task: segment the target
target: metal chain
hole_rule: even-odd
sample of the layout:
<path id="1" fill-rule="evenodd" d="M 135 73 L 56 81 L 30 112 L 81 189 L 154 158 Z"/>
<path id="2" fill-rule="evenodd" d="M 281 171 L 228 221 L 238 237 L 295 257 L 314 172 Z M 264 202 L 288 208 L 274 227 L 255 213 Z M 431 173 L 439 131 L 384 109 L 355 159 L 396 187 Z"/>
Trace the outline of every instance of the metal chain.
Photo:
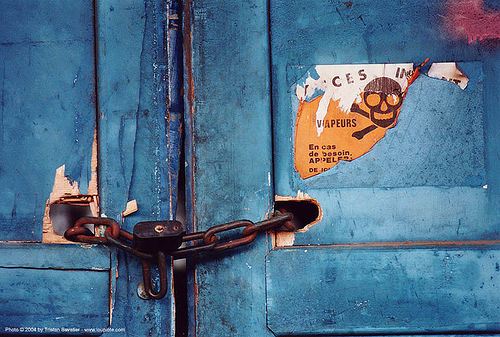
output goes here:
<path id="1" fill-rule="evenodd" d="M 255 223 L 248 220 L 239 220 L 214 226 L 205 231 L 182 235 L 182 242 L 194 242 L 193 246 L 171 250 L 165 250 L 166 254 L 171 255 L 174 259 L 178 259 L 208 251 L 221 251 L 234 248 L 251 243 L 256 238 L 257 233 L 271 230 L 288 231 L 295 231 L 297 228 L 293 221 L 293 214 L 289 213 L 277 213 L 269 219 Z M 113 245 L 143 259 L 152 260 L 156 259 L 156 255 L 151 254 L 138 250 L 124 240 L 131 242 L 133 241 L 133 235 L 128 231 L 121 229 L 117 221 L 111 218 L 93 217 L 82 217 L 75 222 L 74 226 L 70 228 L 64 233 L 64 237 L 68 240 L 78 242 L 93 244 L 108 244 Z M 241 237 L 226 241 L 219 241 L 219 238 L 214 234 L 227 232 L 244 227 Z M 102 225 L 109 227 L 105 230 L 104 236 L 95 236 L 86 228 L 82 226 L 87 224 Z"/>
<path id="2" fill-rule="evenodd" d="M 214 226 L 207 230 L 183 235 L 182 242 L 192 242 L 191 246 L 171 250 L 165 249 L 152 254 L 138 250 L 133 245 L 133 234 L 121 228 L 117 221 L 111 218 L 95 217 L 83 217 L 77 220 L 74 226 L 65 231 L 64 236 L 67 240 L 92 244 L 112 245 L 138 257 L 142 260 L 143 279 L 144 289 L 149 298 L 159 299 L 165 296 L 167 289 L 166 254 L 175 259 L 180 259 L 206 252 L 217 252 L 232 249 L 249 244 L 254 241 L 258 233 L 272 230 L 287 231 L 292 232 L 298 229 L 292 213 L 284 212 L 276 212 L 271 218 L 255 223 L 248 220 L 240 220 Z M 151 279 L 151 262 L 157 262 L 160 276 L 160 283 L 158 292 L 153 290 Z M 222 240 L 216 235 L 232 231 L 238 228 L 243 228 L 240 237 L 229 240 Z M 87 224 L 107 226 L 103 236 L 94 236 L 90 230 L 83 226 Z"/>

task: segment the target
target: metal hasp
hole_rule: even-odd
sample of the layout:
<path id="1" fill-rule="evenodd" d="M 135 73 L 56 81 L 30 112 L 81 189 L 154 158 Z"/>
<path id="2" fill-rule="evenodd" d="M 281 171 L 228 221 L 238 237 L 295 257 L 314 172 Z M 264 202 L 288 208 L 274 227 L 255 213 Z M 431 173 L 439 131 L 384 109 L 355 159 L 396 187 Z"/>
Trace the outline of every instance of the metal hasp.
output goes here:
<path id="1" fill-rule="evenodd" d="M 153 290 L 152 286 L 151 275 L 151 264 L 149 260 L 143 259 L 142 261 L 143 285 L 146 296 L 140 298 L 147 299 L 159 299 L 163 298 L 166 294 L 167 290 L 167 265 L 165 253 L 161 251 L 157 251 L 157 262 L 159 273 L 159 277 L 160 281 L 159 285 L 159 289 L 157 292 Z"/>
<path id="2" fill-rule="evenodd" d="M 141 259 L 142 266 L 144 294 L 140 298 L 147 299 L 161 299 L 166 295 L 167 289 L 167 264 L 165 251 L 173 251 L 177 249 L 181 246 L 183 237 L 185 232 L 181 223 L 172 219 L 171 221 L 158 221 L 140 222 L 135 225 L 133 231 L 133 247 L 139 251 L 154 254 L 158 266 L 159 276 L 159 291 L 153 290 L 151 275 L 151 260 L 147 259 Z"/>
<path id="3" fill-rule="evenodd" d="M 140 258 L 142 263 L 143 283 L 140 297 L 144 299 L 161 299 L 167 294 L 167 262 L 166 255 L 170 255 L 173 259 L 177 259 L 195 255 L 201 252 L 218 252 L 249 244 L 255 239 L 258 233 L 273 230 L 293 232 L 302 227 L 298 223 L 292 213 L 286 213 L 276 212 L 271 218 L 255 223 L 248 220 L 239 220 L 214 226 L 206 231 L 186 234 L 181 223 L 173 220 L 167 221 L 159 221 L 139 222 L 134 227 L 133 234 L 120 228 L 118 222 L 112 218 L 84 217 L 77 220 L 74 225 L 65 232 L 65 238 L 72 241 L 87 243 L 112 245 Z M 158 264 L 159 276 L 159 290 L 155 291 L 152 284 L 151 273 L 151 262 Z M 88 229 L 82 226 L 90 224 L 107 226 L 103 237 L 93 235 Z M 227 232 L 244 227 L 241 237 L 221 239 L 214 234 Z M 180 248 L 183 242 L 192 242 L 192 245 L 184 248 Z M 129 240 L 132 244 L 125 242 Z"/>

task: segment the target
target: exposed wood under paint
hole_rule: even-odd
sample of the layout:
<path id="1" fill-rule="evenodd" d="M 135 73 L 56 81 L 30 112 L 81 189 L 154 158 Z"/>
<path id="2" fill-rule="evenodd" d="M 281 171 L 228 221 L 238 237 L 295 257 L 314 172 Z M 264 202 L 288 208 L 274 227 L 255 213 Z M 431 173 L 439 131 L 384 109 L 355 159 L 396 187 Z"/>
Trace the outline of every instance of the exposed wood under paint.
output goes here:
<path id="1" fill-rule="evenodd" d="M 313 226 L 317 223 L 320 222 L 323 216 L 323 211 L 317 200 L 313 199 L 306 193 L 304 193 L 299 190 L 296 197 L 275 195 L 275 201 L 308 201 L 318 206 L 318 215 L 316 219 L 312 222 L 304 227 L 298 230 L 297 233 L 305 232 L 309 230 Z M 271 235 L 273 247 L 282 247 L 293 246 L 295 239 L 296 232 L 276 232 L 275 235 Z"/>
<path id="2" fill-rule="evenodd" d="M 77 181 L 71 181 L 69 177 L 65 173 L 65 165 L 60 166 L 55 173 L 53 188 L 49 198 L 46 203 L 43 224 L 43 230 L 42 243 L 75 243 L 65 239 L 65 238 L 54 231 L 49 215 L 50 205 L 57 203 L 80 204 L 89 206 L 93 216 L 99 216 L 98 182 L 97 169 L 98 162 L 97 145 L 97 130 L 94 135 L 94 140 L 92 145 L 91 168 L 91 178 L 89 182 L 87 194 L 80 194 L 80 189 Z"/>
<path id="3" fill-rule="evenodd" d="M 125 217 L 137 211 L 138 209 L 137 201 L 135 199 L 128 202 L 127 203 L 126 208 L 122 213 L 122 217 Z"/>

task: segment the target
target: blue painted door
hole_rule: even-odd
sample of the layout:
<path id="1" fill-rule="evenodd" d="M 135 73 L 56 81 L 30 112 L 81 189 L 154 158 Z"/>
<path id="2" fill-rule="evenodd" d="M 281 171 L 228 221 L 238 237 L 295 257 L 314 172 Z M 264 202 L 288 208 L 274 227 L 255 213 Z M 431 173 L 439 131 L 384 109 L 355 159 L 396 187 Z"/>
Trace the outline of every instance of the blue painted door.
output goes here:
<path id="1" fill-rule="evenodd" d="M 277 247 L 266 257 L 267 325 L 277 335 L 309 334 L 398 333 L 490 332 L 498 330 L 498 243 L 500 187 L 498 183 L 498 116 L 495 111 L 498 100 L 499 53 L 497 35 L 478 41 L 491 31 L 479 32 L 480 20 L 494 19 L 499 14 L 475 1 L 476 8 L 464 12 L 464 3 L 427 1 L 415 5 L 408 2 L 379 2 L 361 1 L 330 4 L 271 1 L 271 46 L 273 82 L 274 111 L 275 149 L 275 195 L 296 197 L 299 190 L 319 204 L 321 210 L 317 222 L 294 236 L 277 240 Z M 354 110 L 359 98 L 352 99 L 342 87 L 362 85 L 364 92 L 371 91 L 369 65 L 384 64 L 382 76 L 386 79 L 402 78 L 390 64 L 411 63 L 417 64 L 430 57 L 431 69 L 441 68 L 440 62 L 453 62 L 469 80 L 465 89 L 444 79 L 447 75 L 425 70 L 408 89 L 401 106 L 397 122 L 366 154 L 328 166 L 328 140 L 337 153 L 337 159 L 356 148 L 349 143 L 359 129 L 352 125 L 348 139 L 335 136 L 350 126 L 336 120 L 328 125 L 328 115 L 334 115 L 333 100 L 351 99 L 342 118 L 361 121 L 365 118 Z M 309 108 L 328 95 L 328 86 L 316 85 L 318 80 L 332 81 L 334 92 L 323 123 L 325 135 L 319 136 L 320 107 L 315 111 L 316 126 L 308 131 L 319 132 L 308 139 L 309 144 L 300 144 L 300 129 Z M 319 158 L 326 171 L 304 178 L 299 169 L 300 160 L 307 160 L 309 170 L 320 167 L 310 164 L 311 158 Z M 322 25 L 306 20 L 320 12 L 330 19 Z M 367 101 L 372 123 L 374 112 L 383 108 Z M 316 65 L 333 65 L 328 73 Z M 311 149 L 307 154 L 298 152 L 305 145 Z M 310 95 L 299 92 L 309 84 Z M 307 31 L 308 40 L 299 38 Z"/>
<path id="2" fill-rule="evenodd" d="M 274 200 L 311 203 L 321 207 L 311 224 L 296 234 L 276 233 L 256 241 L 251 248 L 208 259 L 191 267 L 191 336 L 254 336 L 408 334 L 464 334 L 499 332 L 498 280 L 500 259 L 498 245 L 500 187 L 498 178 L 499 154 L 498 130 L 500 121 L 496 112 L 499 98 L 498 6 L 493 2 L 430 1 L 289 1 L 273 0 L 227 5 L 212 1 L 188 2 L 186 10 L 187 61 L 186 82 L 188 121 L 188 181 L 191 192 L 191 226 L 198 231 L 214 224 L 239 218 L 262 219 L 272 210 Z M 383 134 L 353 159 L 355 132 L 361 132 L 360 123 L 366 123 L 365 135 Z M 300 156 L 299 127 L 308 122 L 314 142 Z M 421 74 L 409 87 L 401 69 L 410 70 L 430 57 Z M 313 175 L 300 174 L 298 160 L 324 160 L 324 166 L 304 165 Z M 345 116 L 330 117 L 346 98 Z M 387 117 L 387 108 L 397 100 L 403 103 Z M 323 96 L 326 103 L 326 118 L 318 118 Z M 362 92 L 375 93 L 378 101 L 364 100 Z M 385 85 L 379 88 L 377 82 L 397 83 L 399 92 Z M 371 114 L 382 119 L 395 116 L 390 125 L 379 122 Z M 338 86 L 359 85 L 357 90 L 338 90 Z M 452 75 L 443 71 L 443 62 L 451 63 Z M 351 112 L 354 102 L 365 113 Z M 467 77 L 467 88 L 459 87 Z M 325 136 L 318 135 L 320 125 Z"/>
<path id="3" fill-rule="evenodd" d="M 63 241 L 47 206 L 70 199 L 86 205 L 86 212 L 116 218 L 129 232 L 137 221 L 174 218 L 175 211 L 179 150 L 179 104 L 175 89 L 171 89 L 176 77 L 166 76 L 175 66 L 177 23 L 175 2 L 133 0 L 121 1 L 106 0 L 78 2 L 23 0 L 19 1 L 0 1 L 0 65 L 1 88 L 0 127 L 0 182 L 2 186 L 0 213 L 0 333 L 18 334 L 70 334 L 128 336 L 169 336 L 173 334 L 173 302 L 170 284 L 167 296 L 162 301 L 145 301 L 137 297 L 137 284 L 142 281 L 140 260 L 111 248 L 74 244 Z M 127 202 L 137 200 L 138 211 L 122 218 Z"/>

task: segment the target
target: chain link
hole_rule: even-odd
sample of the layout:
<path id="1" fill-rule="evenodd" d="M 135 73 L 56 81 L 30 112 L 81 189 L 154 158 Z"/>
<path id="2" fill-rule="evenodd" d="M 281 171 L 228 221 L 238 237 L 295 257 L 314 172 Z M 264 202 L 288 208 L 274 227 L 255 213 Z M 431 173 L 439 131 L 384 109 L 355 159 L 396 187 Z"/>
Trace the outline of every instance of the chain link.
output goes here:
<path id="1" fill-rule="evenodd" d="M 166 254 L 170 255 L 175 259 L 183 258 L 203 252 L 212 251 L 221 251 L 234 248 L 251 243 L 256 237 L 258 232 L 263 232 L 271 230 L 288 231 L 295 231 L 297 228 L 293 221 L 293 214 L 289 213 L 278 213 L 269 219 L 255 223 L 248 220 L 240 220 L 214 226 L 205 231 L 182 235 L 182 242 L 193 242 L 194 244 L 190 246 L 173 250 L 165 250 Z M 82 217 L 70 228 L 64 234 L 65 238 L 72 241 L 94 244 L 109 244 L 117 247 L 137 256 L 142 259 L 152 260 L 156 259 L 156 255 L 143 252 L 136 249 L 130 244 L 122 240 L 133 241 L 133 234 L 120 228 L 116 220 L 110 218 L 92 217 Z M 216 234 L 227 232 L 244 227 L 241 237 L 226 241 L 220 241 Z M 94 235 L 86 228 L 82 226 L 87 224 L 102 225 L 109 227 L 105 230 L 104 237 Z"/>
<path id="2" fill-rule="evenodd" d="M 299 228 L 294 220 L 293 214 L 286 212 L 276 212 L 271 218 L 255 223 L 248 220 L 240 220 L 214 226 L 205 231 L 182 235 L 182 242 L 191 244 L 186 247 L 171 249 L 166 248 L 152 254 L 138 250 L 133 245 L 133 234 L 121 228 L 116 220 L 110 218 L 94 217 L 83 217 L 77 220 L 74 226 L 65 231 L 64 236 L 67 240 L 85 243 L 111 245 L 121 249 L 140 258 L 142 262 L 143 280 L 144 289 L 148 298 L 159 299 L 165 296 L 167 289 L 166 254 L 175 259 L 185 258 L 207 252 L 218 252 L 235 248 L 249 244 L 254 241 L 258 233 L 272 230 L 293 232 Z M 158 291 L 153 290 L 151 278 L 151 262 L 157 262 L 159 271 L 160 283 Z M 96 236 L 83 225 L 90 224 L 107 227 L 104 232 L 104 236 Z M 240 237 L 222 240 L 216 235 L 230 232 L 239 228 L 243 228 Z"/>

